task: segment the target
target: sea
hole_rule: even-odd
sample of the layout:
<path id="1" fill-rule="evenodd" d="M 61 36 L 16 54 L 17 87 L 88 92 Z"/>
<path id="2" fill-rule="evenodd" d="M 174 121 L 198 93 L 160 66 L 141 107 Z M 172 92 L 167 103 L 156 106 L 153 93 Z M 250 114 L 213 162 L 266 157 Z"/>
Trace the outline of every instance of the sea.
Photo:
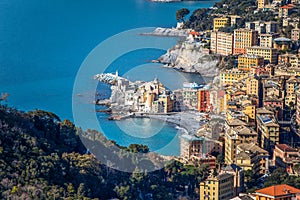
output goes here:
<path id="1" fill-rule="evenodd" d="M 60 118 L 74 120 L 72 100 L 74 96 L 73 92 L 74 84 L 78 71 L 93 50 L 104 41 L 125 31 L 146 27 L 172 27 L 176 26 L 175 12 L 181 8 L 187 8 L 192 12 L 199 8 L 211 7 L 216 1 L 207 1 L 168 3 L 156 3 L 145 0 L 53 0 L 49 1 L 33 0 L 1 0 L 0 5 L 0 93 L 10 93 L 6 104 L 20 110 L 27 111 L 37 109 L 42 109 L 56 113 Z M 129 119 L 122 121 L 109 121 L 107 115 L 102 113 L 95 113 L 103 133 L 110 139 L 115 140 L 119 145 L 127 146 L 132 143 L 148 145 L 151 151 L 155 151 L 167 155 L 179 155 L 179 142 L 178 137 L 180 130 L 174 125 L 152 119 Z M 165 82 L 174 85 L 179 75 L 190 81 L 203 82 L 203 78 L 198 75 L 184 74 L 178 75 L 178 73 L 166 68 L 162 68 L 161 65 L 149 63 L 150 60 L 156 59 L 166 51 L 159 49 L 143 49 L 132 51 L 120 56 L 111 63 L 109 69 L 113 69 L 131 66 L 139 66 L 128 72 L 121 74 L 132 80 L 142 80 L 147 81 L 152 80 L 156 77 Z M 109 85 L 98 84 L 97 90 L 104 97 L 108 97 L 110 93 Z M 77 124 L 85 129 L 99 129 L 88 122 L 81 124 Z M 82 118 L 88 118 L 96 112 L 82 111 Z M 91 104 L 93 99 L 82 97 L 82 104 Z M 169 38 L 170 44 L 176 44 L 177 38 Z M 122 49 L 122 42 L 113 47 Z M 106 51 L 108 56 L 113 51 Z M 95 106 L 95 110 L 101 108 Z"/>

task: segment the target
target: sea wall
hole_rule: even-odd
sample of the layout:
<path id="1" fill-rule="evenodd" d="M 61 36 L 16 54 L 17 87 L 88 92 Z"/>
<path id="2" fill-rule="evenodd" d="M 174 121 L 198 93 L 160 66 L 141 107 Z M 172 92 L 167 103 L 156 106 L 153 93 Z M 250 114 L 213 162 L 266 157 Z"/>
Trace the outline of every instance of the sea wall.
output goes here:
<path id="1" fill-rule="evenodd" d="M 183 44 L 178 44 L 174 47 L 168 50 L 168 52 L 159 58 L 158 62 L 165 64 L 165 68 L 166 67 L 177 69 L 185 72 L 196 73 L 200 73 L 202 76 L 211 77 L 217 76 L 219 72 L 218 67 L 217 69 L 218 60 L 211 55 L 208 55 L 205 51 L 203 47 L 199 46 L 194 43 L 181 43 Z"/>

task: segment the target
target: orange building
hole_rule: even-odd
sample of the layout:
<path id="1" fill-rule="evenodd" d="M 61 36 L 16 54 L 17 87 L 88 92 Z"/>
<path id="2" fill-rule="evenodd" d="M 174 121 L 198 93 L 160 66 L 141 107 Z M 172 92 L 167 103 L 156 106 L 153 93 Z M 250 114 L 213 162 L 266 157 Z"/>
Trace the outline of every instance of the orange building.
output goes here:
<path id="1" fill-rule="evenodd" d="M 210 111 L 212 106 L 211 107 L 210 98 L 210 91 L 205 89 L 200 89 L 198 92 L 198 111 L 203 112 L 208 112 Z"/>
<path id="2" fill-rule="evenodd" d="M 300 190 L 291 186 L 284 184 L 280 185 L 278 185 L 272 186 L 258 190 L 255 192 L 256 200 L 299 200 L 300 198 L 299 199 Z"/>
<path id="3" fill-rule="evenodd" d="M 244 28 L 239 28 L 241 29 L 235 29 L 234 34 L 234 54 L 245 54 L 246 52 L 246 48 L 249 47 L 254 46 L 258 44 L 258 31 Z"/>
<path id="4" fill-rule="evenodd" d="M 260 56 L 254 55 L 243 54 L 238 57 L 238 67 L 240 70 L 251 71 L 249 70 L 253 67 L 262 66 L 264 65 L 264 58 Z"/>

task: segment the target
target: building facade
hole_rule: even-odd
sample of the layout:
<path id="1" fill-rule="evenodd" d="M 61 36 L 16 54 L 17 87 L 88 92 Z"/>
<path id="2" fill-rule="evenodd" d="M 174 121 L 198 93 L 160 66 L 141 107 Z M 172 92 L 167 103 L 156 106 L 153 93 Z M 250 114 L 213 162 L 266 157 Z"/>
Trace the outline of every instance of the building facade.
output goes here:
<path id="1" fill-rule="evenodd" d="M 225 56 L 227 56 L 233 54 L 233 35 L 232 33 L 228 33 L 222 32 L 216 31 L 218 32 L 212 32 L 211 35 L 211 52 Z"/>
<path id="2" fill-rule="evenodd" d="M 214 18 L 213 25 L 213 31 L 218 31 L 219 28 L 224 27 L 230 24 L 230 19 L 226 17 L 222 17 L 218 18 Z"/>
<path id="3" fill-rule="evenodd" d="M 236 165 L 241 167 L 244 171 L 251 170 L 252 170 L 254 174 L 262 174 L 260 175 L 267 174 L 269 171 L 269 153 L 265 150 L 253 143 L 245 143 L 237 146 L 236 156 L 236 160 L 235 161 Z"/>
<path id="4" fill-rule="evenodd" d="M 267 4 L 268 4 L 268 0 L 257 0 L 257 5 L 258 9 L 264 9 Z"/>
<path id="5" fill-rule="evenodd" d="M 235 29 L 234 32 L 234 54 L 245 54 L 246 52 L 246 48 L 249 47 L 253 46 L 258 45 L 258 31 L 250 29 L 242 28 L 240 29 Z"/>
<path id="6" fill-rule="evenodd" d="M 300 40 L 300 29 L 298 28 L 294 28 L 293 30 L 292 28 L 291 34 L 291 38 L 293 41 L 297 41 Z"/>
<path id="7" fill-rule="evenodd" d="M 273 47 L 273 43 L 274 39 L 279 37 L 279 34 L 275 33 L 267 33 L 263 34 L 259 34 L 259 46 L 264 47 L 268 47 L 272 48 Z"/>
<path id="8" fill-rule="evenodd" d="M 239 126 L 232 128 L 231 128 L 225 131 L 225 162 L 226 164 L 230 164 L 235 163 L 236 155 L 237 145 L 245 143 L 252 143 L 256 144 L 258 139 L 258 135 L 257 132 L 250 128 L 246 126 L 242 125 L 243 126 Z"/>
<path id="9" fill-rule="evenodd" d="M 265 109 L 263 108 L 259 108 L 261 109 L 257 109 L 256 122 L 257 126 L 257 130 L 259 141 L 258 141 L 261 148 L 262 148 L 270 152 L 271 151 L 273 150 L 276 144 L 279 144 L 280 138 L 280 127 L 275 117 L 273 112 Z"/>
<path id="10" fill-rule="evenodd" d="M 278 60 L 278 51 L 276 49 L 268 47 L 252 46 L 253 47 L 248 47 L 246 51 L 247 54 L 255 55 L 260 56 L 264 58 L 265 62 L 272 64 L 277 64 Z"/>
<path id="11" fill-rule="evenodd" d="M 260 56 L 255 55 L 243 54 L 238 57 L 238 69 L 247 71 L 251 71 L 250 70 L 251 67 L 255 67 L 264 65 L 264 58 Z"/>
<path id="12" fill-rule="evenodd" d="M 200 200 L 209 200 L 213 199 L 218 200 L 228 200 L 234 197 L 234 177 L 232 174 L 226 173 L 222 173 L 215 177 L 210 177 L 205 181 L 200 183 Z"/>
<path id="13" fill-rule="evenodd" d="M 220 73 L 220 84 L 223 85 L 233 85 L 243 79 L 247 77 L 247 73 L 238 69 L 234 68 L 233 69 L 227 70 L 222 70 Z"/>
<path id="14" fill-rule="evenodd" d="M 198 92 L 198 111 L 203 112 L 210 112 L 212 110 L 212 106 L 210 100 L 210 91 L 206 89 L 199 89 Z"/>

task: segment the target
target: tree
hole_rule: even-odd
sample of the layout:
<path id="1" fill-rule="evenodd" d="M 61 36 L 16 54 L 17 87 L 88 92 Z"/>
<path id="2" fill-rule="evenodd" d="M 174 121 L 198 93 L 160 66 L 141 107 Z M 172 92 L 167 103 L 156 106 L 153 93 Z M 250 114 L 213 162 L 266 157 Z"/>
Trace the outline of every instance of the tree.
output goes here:
<path id="1" fill-rule="evenodd" d="M 244 173 L 245 179 L 245 183 L 247 187 L 247 191 L 248 190 L 252 188 L 257 185 L 257 178 L 258 178 L 256 174 L 254 174 L 252 170 L 246 170 Z"/>
<path id="2" fill-rule="evenodd" d="M 148 153 L 149 151 L 149 147 L 145 145 L 139 144 L 130 144 L 129 149 L 128 147 L 129 151 L 130 151 L 134 153 Z"/>
<path id="3" fill-rule="evenodd" d="M 176 18 L 178 22 L 184 22 L 185 20 L 184 21 L 185 16 L 189 14 L 191 12 L 186 8 L 181 8 L 183 9 L 179 9 L 176 13 Z"/>

